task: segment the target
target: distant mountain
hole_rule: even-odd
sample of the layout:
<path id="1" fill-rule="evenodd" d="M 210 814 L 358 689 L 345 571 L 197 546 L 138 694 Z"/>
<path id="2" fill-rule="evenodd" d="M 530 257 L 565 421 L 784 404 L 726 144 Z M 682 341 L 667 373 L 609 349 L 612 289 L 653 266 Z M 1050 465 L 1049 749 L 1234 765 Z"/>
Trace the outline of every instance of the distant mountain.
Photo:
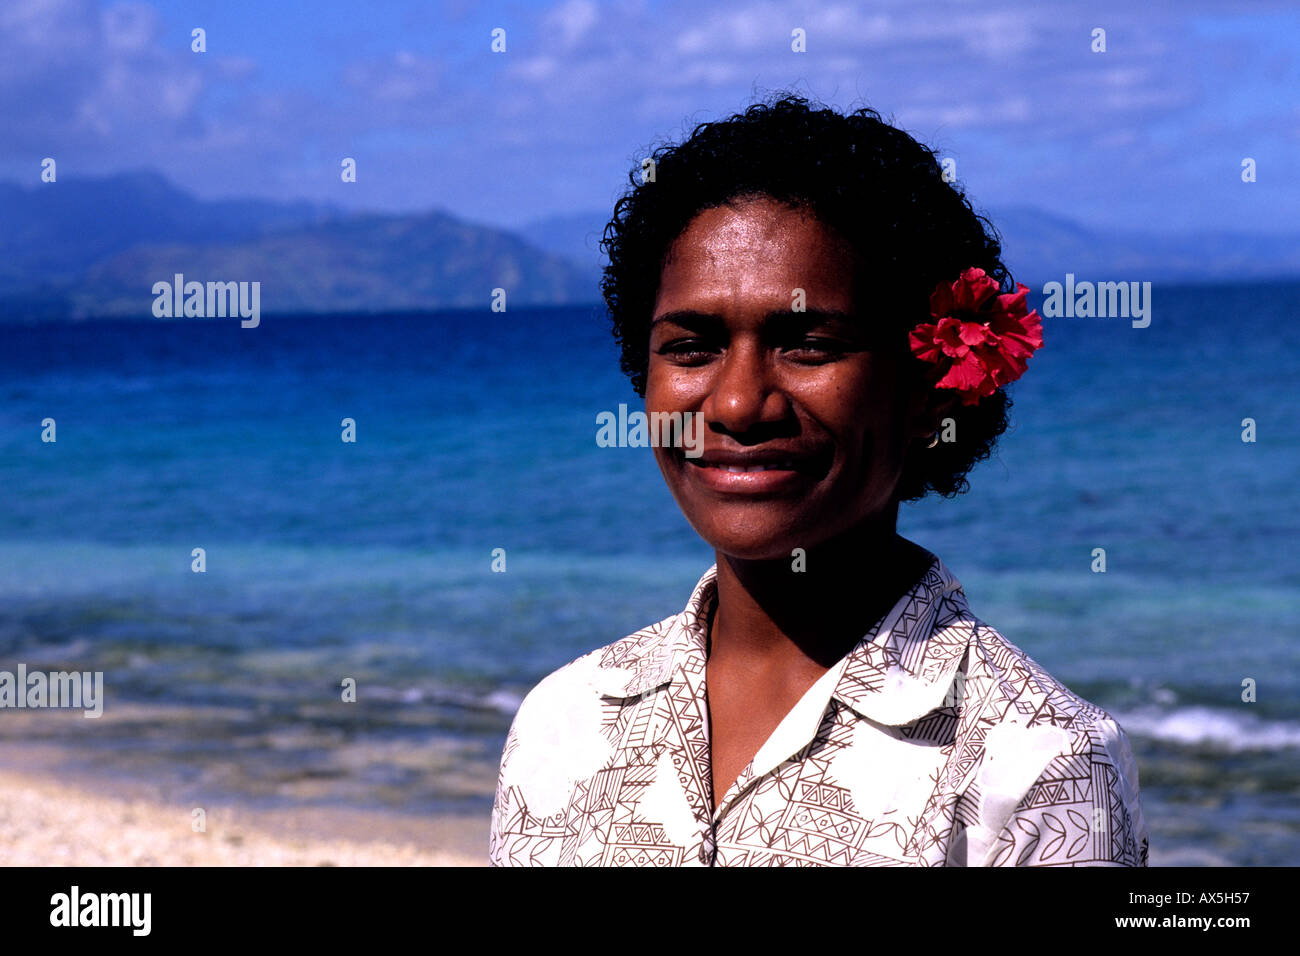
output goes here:
<path id="1" fill-rule="evenodd" d="M 493 288 L 505 288 L 508 306 L 598 302 L 603 255 L 598 246 L 612 210 L 596 210 L 540 219 L 512 231 L 471 224 L 437 211 L 398 215 L 357 214 L 319 203 L 197 199 L 153 172 L 133 172 L 100 179 L 70 179 L 26 188 L 0 182 L 0 317 L 152 316 L 153 284 L 180 274 L 197 281 L 261 281 L 261 312 L 386 311 L 488 306 Z M 1190 281 L 1281 278 L 1300 275 L 1300 238 L 1221 233 L 1169 236 L 1137 231 L 1103 231 L 1030 207 L 1008 207 L 989 214 L 1003 238 L 1005 257 L 1015 277 L 1036 289 L 1071 272 L 1079 279 Z"/>
<path id="2" fill-rule="evenodd" d="M 505 288 L 508 304 L 548 304 L 595 299 L 595 291 L 570 261 L 539 251 L 512 234 L 464 223 L 440 212 L 414 216 L 360 215 L 277 232 L 236 243 L 145 245 L 105 258 L 85 272 L 85 289 L 73 293 L 74 313 L 127 314 L 140 307 L 141 291 L 177 272 L 199 281 L 241 279 L 261 281 L 262 312 L 358 311 L 409 310 L 490 305 L 493 288 Z"/>
<path id="3" fill-rule="evenodd" d="M 598 211 L 548 217 L 528 223 L 517 229 L 518 233 L 529 242 L 541 249 L 573 260 L 597 278 L 605 265 L 605 257 L 599 246 L 606 225 L 612 214 L 612 209 L 606 213 Z"/>
<path id="4" fill-rule="evenodd" d="M 70 181 L 25 188 L 0 183 L 0 317 L 152 316 L 152 285 L 181 272 L 189 281 L 260 281 L 262 313 L 415 310 L 489 305 L 493 288 L 505 288 L 508 306 L 597 301 L 600 297 L 590 270 L 503 230 L 469 224 L 441 212 L 400 215 L 349 214 L 328 206 L 301 202 L 281 203 L 258 200 L 201 201 L 152 173 L 135 173 L 94 180 Z"/>
<path id="5" fill-rule="evenodd" d="M 1169 236 L 1135 230 L 1111 231 L 1093 228 L 1037 208 L 1018 206 L 992 210 L 987 214 L 1003 239 L 1004 258 L 1016 279 L 1038 290 L 1047 281 L 1062 281 L 1067 271 L 1080 279 L 1119 281 L 1208 282 L 1300 276 L 1300 237 L 1218 233 Z M 548 218 L 531 223 L 518 230 L 546 250 L 599 267 L 604 263 L 596 245 L 613 210 L 591 212 Z"/>
<path id="6" fill-rule="evenodd" d="M 107 256 L 141 244 L 236 242 L 280 228 L 297 227 L 341 214 L 334 208 L 303 202 L 278 203 L 255 200 L 202 201 L 172 185 L 159 174 L 147 171 L 120 174 L 100 179 L 60 179 L 57 183 L 26 187 L 0 182 L 0 288 L 8 289 L 29 280 L 66 281 L 76 280 L 89 266 Z"/>
<path id="7" fill-rule="evenodd" d="M 1096 230 L 1032 207 L 1009 207 L 993 211 L 989 216 L 1003 239 L 1004 259 L 1017 279 L 1039 290 L 1046 281 L 1062 281 L 1067 271 L 1080 279 L 1119 281 L 1211 282 L 1300 276 L 1300 233 L 1288 237 L 1224 232 L 1207 232 L 1188 235 L 1166 235 L 1138 230 Z"/>

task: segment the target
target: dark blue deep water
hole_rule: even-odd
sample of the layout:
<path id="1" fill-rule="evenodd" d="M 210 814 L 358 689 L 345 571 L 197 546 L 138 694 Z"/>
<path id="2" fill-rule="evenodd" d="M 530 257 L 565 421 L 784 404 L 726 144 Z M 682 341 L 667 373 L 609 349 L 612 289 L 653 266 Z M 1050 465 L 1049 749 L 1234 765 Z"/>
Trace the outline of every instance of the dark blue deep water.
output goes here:
<path id="1" fill-rule="evenodd" d="M 680 609 L 712 555 L 677 512 L 647 449 L 596 447 L 596 413 L 639 404 L 622 375 L 602 311 L 580 308 L 496 313 L 263 318 L 259 329 L 241 329 L 237 319 L 0 325 L 0 668 L 104 670 L 105 718 L 0 711 L 0 737 L 13 749 L 58 747 L 71 767 L 170 781 L 177 787 L 275 803 L 342 802 L 414 813 L 446 808 L 487 814 L 503 738 L 520 695 L 554 667 Z M 1050 319 L 1027 376 L 1013 387 L 1013 424 L 994 458 L 974 470 L 968 495 L 903 507 L 899 531 L 940 555 L 963 582 L 973 610 L 1076 691 L 1115 713 L 1135 743 L 1155 863 L 1300 864 L 1300 284 L 1154 289 L 1151 327 L 1135 330 L 1126 319 Z M 1095 547 L 1106 548 L 1107 573 L 1090 571 Z M 343 678 L 357 681 L 357 703 L 340 700 Z M 206 549 L 206 573 L 191 572 L 192 549 Z M 357 442 L 340 441 L 342 419 L 355 419 Z M 40 441 L 44 418 L 56 420 L 57 443 Z M 1242 442 L 1243 418 L 1255 419 L 1258 441 Z M 495 548 L 505 549 L 507 573 L 491 572 Z M 1241 701 L 1245 679 L 1256 681 L 1256 702 Z"/>

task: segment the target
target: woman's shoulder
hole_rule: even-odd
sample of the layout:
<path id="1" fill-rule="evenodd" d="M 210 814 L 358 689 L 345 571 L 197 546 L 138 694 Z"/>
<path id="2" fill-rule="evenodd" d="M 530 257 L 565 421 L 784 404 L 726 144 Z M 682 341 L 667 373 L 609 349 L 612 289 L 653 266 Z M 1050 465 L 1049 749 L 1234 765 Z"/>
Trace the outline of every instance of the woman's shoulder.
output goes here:
<path id="1" fill-rule="evenodd" d="M 1128 737 L 1116 717 L 1103 707 L 1078 694 L 1017 645 L 988 624 L 972 617 L 973 633 L 964 689 L 968 704 L 964 724 L 986 728 L 978 744 L 988 764 L 1000 761 L 1005 771 L 1018 764 L 1027 772 L 1036 765 L 1031 781 L 1050 769 L 1053 776 L 1090 776 L 1100 764 L 1112 769 L 1119 789 L 1137 794 L 1137 771 Z"/>
<path id="2" fill-rule="evenodd" d="M 970 651 L 958 689 L 963 697 L 955 756 L 960 764 L 971 767 L 977 824 L 970 829 L 970 859 L 985 859 L 993 864 L 1097 864 L 1146 865 L 1147 831 L 1142 812 L 1137 767 L 1129 740 L 1116 718 L 1104 708 L 1082 697 L 994 628 L 971 616 Z"/>
<path id="3" fill-rule="evenodd" d="M 498 803 L 512 786 L 520 788 L 532 810 L 544 817 L 562 807 L 572 782 L 597 772 L 612 757 L 613 745 L 605 730 L 627 697 L 640 693 L 638 681 L 653 682 L 655 675 L 647 672 L 646 663 L 664 659 L 656 654 L 673 632 L 674 616 L 581 655 L 550 672 L 525 695 L 511 723 L 501 763 Z"/>
<path id="4" fill-rule="evenodd" d="M 1028 653 L 995 628 L 973 615 L 967 615 L 966 623 L 972 630 L 970 658 L 965 673 L 967 699 L 980 701 L 983 719 L 988 719 L 995 710 L 1009 719 L 1025 725 L 1048 725 L 1068 730 L 1081 730 L 1099 724 L 1114 723 L 1114 717 L 1103 708 L 1075 692 Z"/>
<path id="5" fill-rule="evenodd" d="M 932 555 L 931 567 L 922 581 L 925 600 L 919 608 L 910 608 L 910 618 L 926 617 L 918 612 L 929 611 L 932 628 L 912 626 L 921 646 L 902 650 L 903 656 L 921 658 L 921 669 L 946 675 L 955 669 L 953 690 L 965 716 L 986 726 L 1004 723 L 1076 731 L 1114 720 L 1105 710 L 1075 692 L 1037 660 L 973 611 L 960 581 L 939 557 Z"/>
<path id="6" fill-rule="evenodd" d="M 545 676 L 525 695 L 516 715 L 516 721 L 550 720 L 558 710 L 580 708 L 603 697 L 634 696 L 641 690 L 629 690 L 648 669 L 668 658 L 680 616 L 680 612 L 619 639 L 586 652 L 558 667 Z"/>
<path id="7" fill-rule="evenodd" d="M 545 714 L 549 709 L 565 706 L 579 695 L 588 701 L 606 697 L 632 697 L 667 679 L 673 665 L 683 651 L 702 642 L 698 624 L 707 613 L 715 592 L 716 565 L 710 567 L 698 579 L 684 608 L 623 637 L 576 657 L 548 674 L 523 699 L 538 706 L 527 708 L 526 719 Z M 521 703 L 520 712 L 524 715 L 525 707 Z"/>
<path id="8" fill-rule="evenodd" d="M 1018 645 L 970 612 L 960 591 L 952 596 L 955 611 L 948 624 L 967 635 L 967 652 L 954 684 L 956 722 L 951 760 L 955 781 L 960 780 L 968 827 L 952 858 L 970 865 L 1146 865 L 1148 836 L 1141 805 L 1137 767 L 1127 735 L 1111 713 L 1074 691 Z"/>

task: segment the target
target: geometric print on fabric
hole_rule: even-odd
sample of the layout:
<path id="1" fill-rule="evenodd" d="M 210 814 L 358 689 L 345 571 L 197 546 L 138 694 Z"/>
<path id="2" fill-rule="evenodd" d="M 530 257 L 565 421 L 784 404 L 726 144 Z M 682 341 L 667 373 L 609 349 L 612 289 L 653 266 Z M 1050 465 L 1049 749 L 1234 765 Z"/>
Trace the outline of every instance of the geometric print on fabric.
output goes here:
<path id="1" fill-rule="evenodd" d="M 1110 714 L 1077 696 L 970 611 L 959 581 L 933 554 L 928 569 L 908 592 L 793 708 L 713 809 L 705 670 L 708 623 L 716 602 L 716 567 L 701 577 L 683 611 L 560 667 L 530 691 L 513 720 L 502 755 L 490 827 L 489 863 L 509 866 L 1146 866 L 1148 837 L 1129 740 Z"/>

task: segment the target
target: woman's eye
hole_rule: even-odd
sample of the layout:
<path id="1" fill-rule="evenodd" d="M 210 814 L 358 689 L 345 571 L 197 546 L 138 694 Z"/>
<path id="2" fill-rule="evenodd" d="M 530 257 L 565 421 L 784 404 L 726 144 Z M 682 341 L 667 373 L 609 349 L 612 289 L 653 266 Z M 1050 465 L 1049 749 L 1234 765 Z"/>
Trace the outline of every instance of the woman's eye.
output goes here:
<path id="1" fill-rule="evenodd" d="M 816 336 L 811 336 L 777 347 L 777 351 L 791 360 L 803 364 L 822 364 L 842 358 L 851 348 L 847 343 L 839 339 Z M 678 365 L 689 366 L 701 365 L 713 360 L 723 351 L 723 347 L 714 342 L 696 338 L 669 341 L 655 349 L 655 353 Z"/>
<path id="2" fill-rule="evenodd" d="M 667 343 L 656 350 L 657 354 L 670 358 L 678 364 L 689 365 L 701 364 L 709 359 L 717 351 L 699 339 L 686 339 Z"/>
<path id="3" fill-rule="evenodd" d="M 798 360 L 830 361 L 843 355 L 847 349 L 845 343 L 834 339 L 818 337 L 808 337 L 783 349 L 788 354 L 792 354 Z"/>

